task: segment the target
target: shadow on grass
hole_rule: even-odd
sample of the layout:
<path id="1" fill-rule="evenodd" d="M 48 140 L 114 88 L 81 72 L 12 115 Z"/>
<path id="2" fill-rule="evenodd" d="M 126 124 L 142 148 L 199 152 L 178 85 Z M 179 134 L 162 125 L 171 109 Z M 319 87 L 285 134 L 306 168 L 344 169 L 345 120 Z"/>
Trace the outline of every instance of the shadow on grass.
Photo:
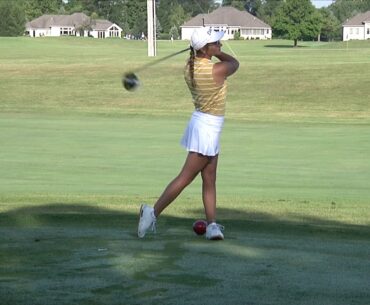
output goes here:
<path id="1" fill-rule="evenodd" d="M 346 237 L 356 239 L 370 239 L 370 226 L 349 224 L 343 222 L 316 217 L 314 217 L 296 213 L 288 215 L 283 220 L 266 213 L 258 212 L 242 212 L 232 209 L 223 208 L 219 210 L 218 215 L 226 219 L 231 219 L 226 221 L 228 223 L 232 226 L 242 227 L 245 231 L 262 232 L 293 234 L 297 234 L 302 236 L 315 234 L 328 235 L 332 235 L 344 238 Z"/>
<path id="2" fill-rule="evenodd" d="M 86 203 L 67 204 L 59 203 L 51 203 L 43 205 L 29 207 L 25 207 L 0 214 L 0 222 L 1 226 L 33 227 L 52 226 L 92 226 L 96 228 L 113 228 L 120 229 L 136 237 L 138 218 L 137 214 L 125 212 L 120 212 L 93 206 Z M 291 215 L 284 220 L 279 219 L 274 216 L 267 213 L 242 211 L 233 209 L 223 208 L 218 208 L 218 214 L 220 219 L 231 228 L 236 228 L 241 231 L 266 232 L 275 232 L 291 234 L 310 234 L 314 232 L 325 234 L 342 234 L 342 236 L 350 236 L 356 238 L 370 238 L 370 226 L 349 224 L 337 221 L 297 214 Z M 158 220 L 160 225 L 164 227 L 187 227 L 191 232 L 191 225 L 195 219 L 168 216 L 164 213 Z M 200 208 L 189 211 L 191 215 L 202 215 L 204 209 Z"/>
<path id="3" fill-rule="evenodd" d="M 305 221 L 282 221 L 263 213 L 251 213 L 229 209 L 219 209 L 219 217 L 224 218 L 226 240 L 222 242 L 210 242 L 194 234 L 191 229 L 192 219 L 162 215 L 158 222 L 158 233 L 139 240 L 136 235 L 138 215 L 134 213 L 113 211 L 84 203 L 76 204 L 51 203 L 46 205 L 21 208 L 0 215 L 1 281 L 0 293 L 2 297 L 1 304 L 130 304 L 199 304 L 200 298 L 203 305 L 214 304 L 299 304 L 316 300 L 315 304 L 332 304 L 341 305 L 362 304 L 369 299 L 368 285 L 370 227 L 366 226 L 356 226 L 299 215 Z"/>

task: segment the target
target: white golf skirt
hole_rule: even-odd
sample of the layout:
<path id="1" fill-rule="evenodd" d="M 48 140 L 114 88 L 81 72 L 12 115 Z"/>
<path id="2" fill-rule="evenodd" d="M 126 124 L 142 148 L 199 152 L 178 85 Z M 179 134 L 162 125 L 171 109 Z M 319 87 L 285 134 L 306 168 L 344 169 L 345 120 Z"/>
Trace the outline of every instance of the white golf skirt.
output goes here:
<path id="1" fill-rule="evenodd" d="M 181 145 L 185 147 L 189 152 L 196 152 L 205 156 L 216 156 L 219 152 L 220 147 L 219 141 L 222 128 L 224 120 L 224 116 L 217 116 L 205 113 L 198 111 L 194 111 L 185 131 L 183 137 L 181 141 Z"/>

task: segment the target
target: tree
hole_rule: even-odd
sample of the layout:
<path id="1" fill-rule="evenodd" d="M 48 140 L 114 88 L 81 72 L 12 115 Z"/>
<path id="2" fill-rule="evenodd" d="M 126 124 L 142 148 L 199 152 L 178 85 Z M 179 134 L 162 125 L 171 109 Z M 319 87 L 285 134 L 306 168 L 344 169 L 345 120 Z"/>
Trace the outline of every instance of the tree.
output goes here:
<path id="1" fill-rule="evenodd" d="M 27 20 L 31 20 L 36 18 L 44 14 L 56 14 L 60 11 L 59 10 L 63 5 L 63 1 L 61 0 L 24 0 L 24 6 L 26 18 Z"/>
<path id="2" fill-rule="evenodd" d="M 284 1 L 285 0 L 263 0 L 257 11 L 257 17 L 264 21 L 265 22 L 270 25 L 272 25 L 273 21 L 273 16 L 277 15 L 276 14 L 277 9 L 281 6 Z"/>
<path id="3" fill-rule="evenodd" d="M 321 26 L 321 19 L 319 14 L 312 4 L 310 0 L 286 0 L 277 10 L 275 19 L 273 23 L 273 30 L 277 35 L 287 39 L 290 39 L 294 41 L 294 47 L 296 47 L 299 39 L 311 39 L 315 38 L 319 35 Z"/>
<path id="4" fill-rule="evenodd" d="M 98 11 L 98 13 L 106 19 L 110 20 L 110 21 L 119 25 L 123 25 L 124 24 L 126 20 L 125 5 L 126 1 L 124 0 L 115 0 L 114 2 L 110 2 L 110 6 L 106 13 L 108 15 L 105 15 L 102 11 Z"/>
<path id="5" fill-rule="evenodd" d="M 213 0 L 176 0 L 176 2 L 182 6 L 185 12 L 189 14 L 192 18 L 193 17 L 199 14 L 203 14 L 212 12 L 217 6 Z M 163 0 L 159 1 L 162 2 L 162 1 Z"/>
<path id="6" fill-rule="evenodd" d="M 231 6 L 238 9 L 242 11 L 247 11 L 251 14 L 256 16 L 258 11 L 260 8 L 262 4 L 262 0 L 224 0 L 222 3 L 223 6 Z"/>
<path id="7" fill-rule="evenodd" d="M 24 34 L 26 21 L 23 7 L 17 2 L 5 1 L 0 1 L 0 36 L 19 36 Z"/>
<path id="8" fill-rule="evenodd" d="M 344 0 L 337 0 L 336 2 L 329 6 L 329 9 L 333 12 L 335 16 L 341 23 L 345 22 L 345 20 L 352 17 L 361 12 L 365 12 L 369 10 L 370 10 L 370 0 L 350 0 L 352 1 Z"/>
<path id="9" fill-rule="evenodd" d="M 190 15 L 185 12 L 181 5 L 177 4 L 179 5 L 175 6 L 171 12 L 169 12 L 170 16 L 169 17 L 169 22 L 171 26 L 171 27 L 170 31 L 175 26 L 178 32 L 180 31 L 180 27 L 184 22 L 190 18 Z"/>
<path id="10" fill-rule="evenodd" d="M 126 0 L 124 4 L 123 20 L 129 26 L 129 30 L 130 34 L 137 36 L 141 36 L 142 32 L 147 33 L 147 0 Z"/>
<path id="11" fill-rule="evenodd" d="M 231 6 L 239 10 L 244 11 L 245 9 L 245 1 L 235 0 L 231 0 L 233 1 L 225 1 L 223 2 L 223 6 Z"/>
<path id="12" fill-rule="evenodd" d="M 174 26 L 170 29 L 169 36 L 172 37 L 174 38 L 172 39 L 178 39 L 179 37 L 179 32 L 176 26 Z"/>
<path id="13" fill-rule="evenodd" d="M 341 38 L 341 25 L 339 21 L 335 16 L 333 12 L 328 8 L 322 8 L 318 11 L 321 15 L 322 23 L 320 34 L 322 40 L 326 41 L 330 41 Z"/>
<path id="14" fill-rule="evenodd" d="M 86 11 L 82 4 L 80 0 L 69 0 L 64 6 L 67 13 L 70 14 L 77 12 L 83 12 L 88 14 L 89 15 L 90 15 L 89 12 Z"/>
<path id="15" fill-rule="evenodd" d="M 161 0 L 157 8 L 157 17 L 159 20 L 162 28 L 162 32 L 165 33 L 169 33 L 170 30 L 173 25 L 170 21 L 170 15 L 175 6 L 179 5 L 180 4 L 176 1 L 172 0 Z"/>
<path id="16" fill-rule="evenodd" d="M 257 16 L 258 12 L 260 9 L 262 5 L 262 0 L 246 0 L 244 6 L 247 11 L 251 14 L 255 16 Z"/>

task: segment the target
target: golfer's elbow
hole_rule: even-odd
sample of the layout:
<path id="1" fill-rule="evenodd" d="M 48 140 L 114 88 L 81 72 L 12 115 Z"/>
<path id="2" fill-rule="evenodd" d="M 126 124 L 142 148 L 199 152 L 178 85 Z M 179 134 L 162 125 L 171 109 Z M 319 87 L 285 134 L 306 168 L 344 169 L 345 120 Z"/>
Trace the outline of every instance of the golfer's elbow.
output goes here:
<path id="1" fill-rule="evenodd" d="M 238 60 L 236 59 L 234 59 L 235 63 L 234 64 L 235 68 L 234 66 L 235 69 L 235 73 L 239 68 L 240 64 Z"/>
<path id="2" fill-rule="evenodd" d="M 231 75 L 235 73 L 239 68 L 239 61 L 234 58 L 230 63 L 229 68 L 229 75 Z"/>

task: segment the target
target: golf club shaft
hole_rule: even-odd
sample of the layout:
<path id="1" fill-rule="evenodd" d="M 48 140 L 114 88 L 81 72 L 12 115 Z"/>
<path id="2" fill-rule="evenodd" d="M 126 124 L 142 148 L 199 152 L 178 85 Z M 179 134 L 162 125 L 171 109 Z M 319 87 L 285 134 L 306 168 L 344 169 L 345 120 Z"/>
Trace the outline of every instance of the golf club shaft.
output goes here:
<path id="1" fill-rule="evenodd" d="M 146 64 L 136 69 L 135 72 L 139 72 L 152 66 L 157 64 L 161 63 L 161 62 L 173 57 L 190 50 L 190 48 L 185 48 L 187 49 L 182 50 L 164 57 L 157 59 L 152 62 Z"/>

